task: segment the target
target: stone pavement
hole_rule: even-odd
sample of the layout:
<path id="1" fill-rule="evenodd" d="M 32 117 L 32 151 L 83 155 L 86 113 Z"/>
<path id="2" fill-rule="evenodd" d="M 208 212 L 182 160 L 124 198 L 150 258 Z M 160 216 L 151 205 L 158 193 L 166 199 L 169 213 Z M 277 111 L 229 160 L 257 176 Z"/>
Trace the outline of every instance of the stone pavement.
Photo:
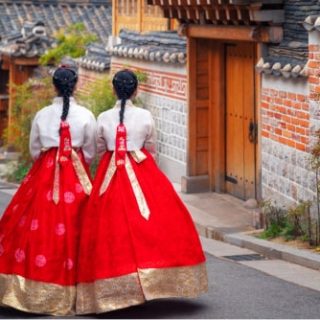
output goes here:
<path id="1" fill-rule="evenodd" d="M 256 238 L 250 235 L 255 229 L 252 226 L 253 223 L 254 209 L 246 209 L 243 201 L 226 194 L 219 194 L 210 192 L 195 194 L 186 194 L 180 193 L 180 184 L 173 184 L 176 190 L 188 208 L 194 220 L 200 235 L 206 238 L 220 240 L 233 245 L 250 249 L 272 259 L 279 259 L 317 270 L 320 270 L 320 254 L 310 252 L 306 250 L 296 249 L 282 244 L 278 244 L 268 241 Z"/>
<path id="2" fill-rule="evenodd" d="M 238 263 L 260 271 L 271 276 L 308 288 L 318 291 L 320 291 L 320 272 L 315 270 L 282 260 L 276 259 L 269 259 L 263 256 L 257 256 L 256 252 L 245 248 L 242 248 L 223 242 L 201 237 L 201 240 L 204 251 L 218 258 L 226 260 L 238 262 Z"/>

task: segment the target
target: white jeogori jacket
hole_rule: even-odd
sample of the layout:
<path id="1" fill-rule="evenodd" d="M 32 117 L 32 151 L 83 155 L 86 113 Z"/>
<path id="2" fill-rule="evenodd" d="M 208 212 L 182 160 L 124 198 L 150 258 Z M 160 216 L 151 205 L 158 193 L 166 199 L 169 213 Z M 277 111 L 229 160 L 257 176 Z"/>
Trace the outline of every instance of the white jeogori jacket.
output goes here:
<path id="1" fill-rule="evenodd" d="M 63 99 L 60 97 L 55 97 L 52 104 L 38 111 L 33 121 L 30 136 L 30 152 L 33 159 L 38 159 L 42 149 L 48 149 L 52 147 L 58 147 L 60 140 L 59 132 L 63 105 Z M 66 121 L 69 123 L 72 142 L 72 146 L 76 148 L 82 148 L 86 162 L 90 163 L 95 156 L 96 152 L 96 121 L 94 116 L 91 111 L 84 107 L 77 104 L 75 100 L 71 96 L 69 112 Z"/>
<path id="2" fill-rule="evenodd" d="M 150 112 L 147 110 L 137 107 L 129 100 L 127 100 L 124 115 L 124 123 L 127 133 L 127 151 L 134 151 L 139 150 L 144 146 L 154 157 L 156 152 L 156 133 L 154 121 Z M 97 121 L 98 125 L 97 134 L 97 146 L 98 154 L 101 155 L 105 150 L 114 151 L 115 149 L 116 129 L 119 123 L 120 101 L 117 101 L 115 107 L 100 114 Z"/>

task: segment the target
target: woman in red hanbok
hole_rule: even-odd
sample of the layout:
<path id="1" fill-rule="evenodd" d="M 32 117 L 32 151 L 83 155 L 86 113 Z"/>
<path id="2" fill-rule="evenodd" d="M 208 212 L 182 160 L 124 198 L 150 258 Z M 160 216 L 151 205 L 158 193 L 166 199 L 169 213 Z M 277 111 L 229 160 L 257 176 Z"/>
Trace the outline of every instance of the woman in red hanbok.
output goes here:
<path id="1" fill-rule="evenodd" d="M 98 152 L 104 152 L 96 176 L 91 196 L 83 215 L 78 265 L 77 310 L 78 314 L 105 312 L 143 303 L 147 300 L 170 297 L 194 297 L 207 290 L 207 281 L 205 259 L 198 236 L 190 215 L 169 181 L 157 166 L 153 157 L 155 153 L 155 131 L 154 122 L 149 111 L 134 106 L 130 100 L 135 94 L 137 87 L 137 77 L 130 71 L 124 70 L 117 73 L 113 80 L 114 89 L 119 99 L 115 107 L 101 114 L 98 119 Z"/>
<path id="2" fill-rule="evenodd" d="M 53 76 L 53 82 L 59 96 L 55 98 L 52 105 L 44 108 L 37 113 L 33 122 L 30 137 L 30 150 L 35 162 L 7 208 L 0 222 L 0 305 L 11 307 L 28 312 L 61 315 L 73 314 L 75 310 L 76 284 L 76 270 L 78 250 L 79 222 L 79 208 L 84 205 L 92 188 L 87 165 L 95 155 L 96 124 L 93 114 L 85 108 L 78 105 L 71 96 L 74 90 L 77 80 L 77 74 L 71 67 L 63 66 L 56 70 Z"/>

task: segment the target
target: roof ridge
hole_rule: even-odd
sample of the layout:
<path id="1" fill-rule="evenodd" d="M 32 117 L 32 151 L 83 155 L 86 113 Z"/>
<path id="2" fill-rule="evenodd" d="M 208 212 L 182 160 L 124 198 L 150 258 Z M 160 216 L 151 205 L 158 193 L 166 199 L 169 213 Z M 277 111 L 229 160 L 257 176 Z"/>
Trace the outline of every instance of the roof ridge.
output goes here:
<path id="1" fill-rule="evenodd" d="M 111 0 L 0 0 L 0 3 L 11 4 L 55 4 L 53 5 L 62 4 L 76 4 L 74 5 L 81 4 L 86 4 L 91 5 L 89 4 L 96 5 L 94 4 L 107 5 L 111 5 Z"/>

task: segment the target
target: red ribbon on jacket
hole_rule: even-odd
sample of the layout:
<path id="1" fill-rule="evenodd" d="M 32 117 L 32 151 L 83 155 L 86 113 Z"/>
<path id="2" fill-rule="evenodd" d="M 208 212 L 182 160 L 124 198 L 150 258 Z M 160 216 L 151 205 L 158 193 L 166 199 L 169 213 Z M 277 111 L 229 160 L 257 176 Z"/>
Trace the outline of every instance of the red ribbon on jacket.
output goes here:
<path id="1" fill-rule="evenodd" d="M 116 139 L 115 154 L 116 166 L 119 168 L 124 167 L 126 161 L 127 145 L 127 137 L 126 128 L 124 124 L 120 124 L 117 126 Z"/>
<path id="2" fill-rule="evenodd" d="M 71 160 L 72 146 L 70 130 L 70 127 L 67 121 L 61 121 L 60 128 L 60 136 L 59 155 L 59 162 L 62 166 L 67 161 Z"/>
<path id="3" fill-rule="evenodd" d="M 90 195 L 92 189 L 92 185 L 90 180 L 78 154 L 72 147 L 72 143 L 69 124 L 65 121 L 61 121 L 60 128 L 60 141 L 59 148 L 57 152 L 55 167 L 53 189 L 53 200 L 55 204 L 58 204 L 60 199 L 60 166 L 63 167 L 69 161 L 71 161 L 74 168 L 79 181 L 83 188 L 85 194 Z"/>

